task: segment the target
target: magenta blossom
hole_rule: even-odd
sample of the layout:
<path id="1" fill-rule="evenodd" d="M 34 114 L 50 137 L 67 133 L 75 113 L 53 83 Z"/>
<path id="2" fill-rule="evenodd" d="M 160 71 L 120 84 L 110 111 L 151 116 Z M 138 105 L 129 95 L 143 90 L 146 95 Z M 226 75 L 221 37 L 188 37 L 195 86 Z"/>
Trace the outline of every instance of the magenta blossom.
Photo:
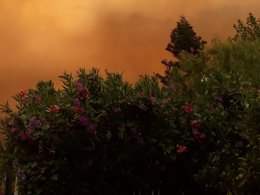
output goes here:
<path id="1" fill-rule="evenodd" d="M 178 155 L 179 154 L 184 153 L 188 151 L 188 148 L 185 146 L 177 144 L 176 147 Z"/>
<path id="2" fill-rule="evenodd" d="M 192 128 L 193 128 L 197 129 L 200 128 L 200 123 L 196 120 L 191 120 L 191 124 Z"/>
<path id="3" fill-rule="evenodd" d="M 77 80 L 76 82 L 76 86 L 79 91 L 85 88 L 84 87 L 84 86 L 81 80 Z"/>
<path id="4" fill-rule="evenodd" d="M 35 119 L 34 119 L 30 121 L 26 132 L 27 134 L 28 135 L 29 135 L 39 126 L 40 122 L 39 120 Z"/>
<path id="5" fill-rule="evenodd" d="M 75 110 L 74 108 L 75 113 L 80 114 L 84 112 L 84 109 L 82 105 L 81 104 L 80 100 L 79 99 L 75 99 L 74 102 Z"/>
<path id="6" fill-rule="evenodd" d="M 187 103 L 183 105 L 182 108 L 183 112 L 188 113 L 189 114 L 193 112 L 193 109 L 191 104 L 187 104 Z"/>
<path id="7" fill-rule="evenodd" d="M 167 99 L 162 99 L 160 102 L 161 105 L 166 105 L 170 102 L 170 98 L 165 98 Z"/>
<path id="8" fill-rule="evenodd" d="M 60 109 L 61 108 L 57 105 L 52 105 L 47 111 L 47 112 L 54 113 L 58 112 Z"/>
<path id="9" fill-rule="evenodd" d="M 83 115 L 82 116 L 81 115 L 79 119 L 82 125 L 87 126 L 89 125 L 89 120 L 87 116 Z"/>
<path id="10" fill-rule="evenodd" d="M 26 90 L 21 90 L 19 93 L 19 97 L 23 100 L 27 100 L 28 96 L 28 91 Z"/>
<path id="11" fill-rule="evenodd" d="M 198 130 L 199 129 L 194 128 L 193 127 L 192 132 L 194 136 L 199 142 L 203 141 L 206 137 L 206 135 Z"/>
<path id="12" fill-rule="evenodd" d="M 32 131 L 38 127 L 40 123 L 40 120 L 36 119 L 34 119 L 29 122 L 28 129 Z"/>
<path id="13" fill-rule="evenodd" d="M 89 94 L 87 90 L 84 86 L 82 82 L 83 81 L 78 80 L 76 83 L 77 91 L 80 98 L 88 98 L 89 96 Z"/>

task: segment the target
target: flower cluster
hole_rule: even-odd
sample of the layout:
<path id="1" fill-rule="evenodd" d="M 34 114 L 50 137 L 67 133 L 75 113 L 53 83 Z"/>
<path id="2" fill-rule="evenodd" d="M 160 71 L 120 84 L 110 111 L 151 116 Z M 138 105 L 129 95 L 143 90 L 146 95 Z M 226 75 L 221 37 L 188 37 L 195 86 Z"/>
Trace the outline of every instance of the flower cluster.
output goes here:
<path id="1" fill-rule="evenodd" d="M 186 113 L 191 114 L 193 111 L 192 105 L 191 104 L 187 104 L 187 103 L 182 106 L 182 111 Z"/>
<path id="2" fill-rule="evenodd" d="M 79 98 L 84 99 L 88 98 L 89 96 L 89 94 L 87 90 L 84 86 L 81 80 L 78 80 L 76 83 L 77 93 Z"/>
<path id="3" fill-rule="evenodd" d="M 12 143 L 23 144 L 17 152 L 31 155 L 25 157 L 27 162 L 33 163 L 35 158 L 39 159 L 38 164 L 47 164 L 46 167 L 40 167 L 38 173 L 33 166 L 28 172 L 26 168 L 27 164 L 20 164 L 21 170 L 29 178 L 39 174 L 43 177 L 57 179 L 66 180 L 60 176 L 65 173 L 57 173 L 57 176 L 51 176 L 46 173 L 40 171 L 46 169 L 57 170 L 56 163 L 75 167 L 75 173 L 80 170 L 86 179 L 91 171 L 96 170 L 95 175 L 109 183 L 111 182 L 102 176 L 109 169 L 106 167 L 112 167 L 117 164 L 121 164 L 120 159 L 125 159 L 134 164 L 129 164 L 129 166 L 135 167 L 133 171 L 129 176 L 134 180 L 136 170 L 135 164 L 145 163 L 151 157 L 151 163 L 160 156 L 169 162 L 173 150 L 172 146 L 175 146 L 175 150 L 174 155 L 180 155 L 185 159 L 184 153 L 188 153 L 188 148 L 191 143 L 190 138 L 184 136 L 184 141 L 187 145 L 176 144 L 175 139 L 179 133 L 165 134 L 163 126 L 170 129 L 176 128 L 176 124 L 166 123 L 160 119 L 165 118 L 177 120 L 177 116 L 172 113 L 177 111 L 171 97 L 140 93 L 136 92 L 129 86 L 130 93 L 126 95 L 124 90 L 118 96 L 123 98 L 114 97 L 115 94 L 113 90 L 107 89 L 103 85 L 103 94 L 97 97 L 91 95 L 91 89 L 95 91 L 95 87 L 86 88 L 86 82 L 83 78 L 87 76 L 82 76 L 76 82 L 67 80 L 65 86 L 75 87 L 71 90 L 57 91 L 52 88 L 52 84 L 42 83 L 40 91 L 31 91 L 30 96 L 27 90 L 22 90 L 18 95 L 21 100 L 26 100 L 27 106 L 22 107 L 17 118 L 12 118 L 7 122 L 7 126 L 15 137 L 11 137 Z M 181 109 L 183 112 L 191 114 L 193 111 L 191 104 L 184 104 Z M 159 163 L 158 168 L 163 175 L 170 168 L 164 163 Z M 199 129 L 201 126 L 198 121 L 192 119 L 191 123 L 192 129 Z M 17 161 L 22 162 L 26 162 L 20 155 L 17 155 Z M 200 140 L 202 135 L 197 132 L 193 134 Z M 19 181 L 25 186 L 27 186 L 27 179 Z M 124 168 L 120 166 L 115 170 L 120 173 Z M 138 162 L 138 158 L 144 158 L 142 162 Z M 140 177 L 146 173 L 140 171 Z M 74 175 L 73 171 L 65 174 Z M 188 114 L 182 117 L 190 118 Z M 113 157 L 118 156 L 119 161 Z M 134 154 L 141 157 L 135 158 Z M 77 163 L 74 159 L 80 159 Z M 157 147 L 157 142 L 161 142 Z M 166 140 L 172 140 L 170 143 Z M 160 162 L 164 159 L 159 159 Z M 35 103 L 37 100 L 37 107 Z"/>
<path id="4" fill-rule="evenodd" d="M 194 176 L 200 176 L 206 166 L 212 166 L 209 162 L 212 155 L 221 154 L 232 154 L 233 149 L 236 155 L 242 155 L 248 143 L 239 137 L 229 141 L 224 140 L 222 131 L 228 124 L 230 129 L 232 124 L 223 123 L 230 115 L 220 113 L 221 107 L 217 111 L 215 103 L 210 111 L 205 105 L 197 105 L 195 101 L 183 104 L 185 97 L 179 95 L 174 96 L 171 88 L 160 88 L 159 82 L 154 88 L 154 79 L 142 80 L 134 87 L 119 79 L 118 75 L 109 75 L 107 79 L 101 80 L 96 73 L 90 73 L 86 75 L 82 71 L 75 82 L 70 76 L 65 74 L 64 89 L 55 90 L 51 82 L 41 83 L 36 90 L 23 90 L 18 93 L 19 103 L 24 106 L 17 106 L 18 111 L 10 113 L 10 109 L 6 109 L 10 117 L 3 123 L 8 137 L 7 144 L 13 152 L 12 157 L 18 165 L 20 172 L 27 177 L 19 176 L 20 190 L 22 194 L 37 194 L 40 189 L 43 194 L 87 194 L 106 194 L 105 189 L 117 189 L 118 185 L 128 188 L 130 184 L 126 181 L 132 181 L 131 186 L 141 186 L 152 183 L 156 186 L 168 186 L 179 192 L 185 190 L 183 180 L 197 182 Z M 190 188 L 198 183 L 187 184 Z M 43 188 L 42 182 L 48 180 Z M 233 136 L 227 133 L 227 139 Z M 76 188 L 76 192 L 69 191 Z M 213 146 L 208 146 L 209 141 Z M 71 184 L 68 188 L 65 184 Z M 219 145 L 214 147 L 215 142 Z"/>
<path id="5" fill-rule="evenodd" d="M 50 108 L 46 111 L 52 113 L 57 113 L 60 109 L 61 108 L 57 105 L 54 105 L 50 106 Z"/>
<path id="6" fill-rule="evenodd" d="M 188 148 L 185 146 L 177 144 L 176 146 L 177 152 L 178 154 L 185 153 L 188 151 Z"/>
<path id="7" fill-rule="evenodd" d="M 199 130 L 201 126 L 201 125 L 198 121 L 194 119 L 195 120 L 191 120 L 191 122 L 192 132 L 195 137 L 199 142 L 203 141 L 206 137 L 207 136 L 203 133 L 199 131 Z"/>
<path id="8" fill-rule="evenodd" d="M 92 134 L 96 134 L 97 126 L 97 124 L 91 123 L 88 117 L 84 115 L 81 115 L 79 118 L 80 122 L 86 129 L 88 133 Z"/>
<path id="9" fill-rule="evenodd" d="M 26 90 L 22 90 L 18 93 L 20 94 L 18 95 L 21 100 L 25 100 L 25 102 L 28 98 L 28 91 Z"/>
<path id="10" fill-rule="evenodd" d="M 73 105 L 74 103 L 74 109 L 75 113 L 80 114 L 84 113 L 84 108 L 81 104 L 80 100 L 77 98 L 75 99 Z"/>

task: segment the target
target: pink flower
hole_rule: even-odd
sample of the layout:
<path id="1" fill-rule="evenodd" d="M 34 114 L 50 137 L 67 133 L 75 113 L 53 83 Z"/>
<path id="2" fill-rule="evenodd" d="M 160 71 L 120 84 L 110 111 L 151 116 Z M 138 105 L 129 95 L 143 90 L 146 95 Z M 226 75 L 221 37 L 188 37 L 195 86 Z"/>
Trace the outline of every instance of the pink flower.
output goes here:
<path id="1" fill-rule="evenodd" d="M 29 136 L 40 124 L 40 121 L 38 119 L 34 119 L 30 121 L 28 127 L 27 131 L 26 131 Z"/>
<path id="2" fill-rule="evenodd" d="M 82 115 L 82 117 L 81 115 L 79 119 L 82 125 L 87 126 L 89 125 L 89 120 L 87 116 Z"/>
<path id="3" fill-rule="evenodd" d="M 79 99 L 75 99 L 74 101 L 75 111 L 74 109 L 75 113 L 80 114 L 84 112 L 84 108 L 83 108 Z"/>
<path id="4" fill-rule="evenodd" d="M 59 111 L 60 109 L 61 108 L 57 105 L 52 105 L 48 110 L 48 112 L 53 113 L 55 113 Z"/>
<path id="5" fill-rule="evenodd" d="M 188 150 L 186 146 L 184 146 L 177 144 L 176 147 L 178 155 L 179 154 L 187 152 Z"/>
<path id="6" fill-rule="evenodd" d="M 27 90 L 22 90 L 19 92 L 19 96 L 22 100 L 26 100 L 28 98 L 28 94 Z"/>
<path id="7" fill-rule="evenodd" d="M 206 135 L 198 130 L 199 129 L 193 128 L 192 130 L 194 137 L 198 140 L 196 141 L 202 142 L 206 137 Z"/>
<path id="8" fill-rule="evenodd" d="M 191 120 L 191 124 L 192 128 L 193 128 L 197 129 L 200 128 L 200 123 L 196 120 Z"/>
<path id="9" fill-rule="evenodd" d="M 183 105 L 182 108 L 183 112 L 188 113 L 189 113 L 189 114 L 193 112 L 193 109 L 191 104 L 187 104 L 187 103 Z"/>
<path id="10" fill-rule="evenodd" d="M 169 103 L 170 99 L 171 98 L 165 98 L 167 99 L 163 99 L 160 101 L 161 105 L 167 105 Z"/>
<path id="11" fill-rule="evenodd" d="M 84 99 L 89 97 L 89 94 L 87 90 L 84 86 L 82 82 L 83 81 L 78 80 L 76 83 L 77 90 L 79 97 Z"/>
<path id="12" fill-rule="evenodd" d="M 39 126 L 40 122 L 40 120 L 36 119 L 34 119 L 30 121 L 29 124 L 29 129 L 33 130 L 37 128 Z"/>

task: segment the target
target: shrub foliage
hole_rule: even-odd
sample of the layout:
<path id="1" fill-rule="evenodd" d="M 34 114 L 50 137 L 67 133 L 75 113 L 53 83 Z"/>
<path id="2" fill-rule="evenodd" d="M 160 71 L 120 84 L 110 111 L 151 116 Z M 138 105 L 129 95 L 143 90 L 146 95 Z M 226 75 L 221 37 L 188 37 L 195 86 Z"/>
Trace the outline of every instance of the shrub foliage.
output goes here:
<path id="1" fill-rule="evenodd" d="M 258 82 L 260 55 L 260 41 L 236 41 L 224 43 L 217 42 L 210 48 L 196 55 L 182 54 L 180 61 L 180 68 L 172 69 L 171 85 L 161 85 L 156 76 L 142 76 L 136 84 L 132 85 L 124 81 L 121 74 L 107 72 L 105 77 L 101 77 L 97 69 L 88 70 L 80 69 L 75 77 L 65 72 L 60 78 L 63 82 L 63 88 L 55 89 L 53 82 L 39 82 L 34 89 L 22 90 L 15 97 L 17 104 L 17 108 L 13 110 L 7 105 L 2 106 L 2 110 L 7 116 L 1 119 L 1 128 L 6 138 L 2 151 L 6 154 L 3 162 L 11 166 L 17 175 L 20 194 L 130 194 L 135 190 L 145 191 L 159 188 L 162 194 L 255 194 L 259 192 L 260 144 L 259 124 L 258 120 L 260 115 Z"/>

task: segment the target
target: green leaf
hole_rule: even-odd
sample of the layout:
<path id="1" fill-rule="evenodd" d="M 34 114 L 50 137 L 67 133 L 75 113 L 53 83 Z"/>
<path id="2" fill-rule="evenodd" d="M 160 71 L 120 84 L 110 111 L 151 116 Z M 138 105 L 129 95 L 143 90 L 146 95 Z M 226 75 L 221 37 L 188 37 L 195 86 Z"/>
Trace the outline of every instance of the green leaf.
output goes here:
<path id="1" fill-rule="evenodd" d="M 57 175 L 53 175 L 50 179 L 54 181 L 58 181 L 58 176 Z"/>

